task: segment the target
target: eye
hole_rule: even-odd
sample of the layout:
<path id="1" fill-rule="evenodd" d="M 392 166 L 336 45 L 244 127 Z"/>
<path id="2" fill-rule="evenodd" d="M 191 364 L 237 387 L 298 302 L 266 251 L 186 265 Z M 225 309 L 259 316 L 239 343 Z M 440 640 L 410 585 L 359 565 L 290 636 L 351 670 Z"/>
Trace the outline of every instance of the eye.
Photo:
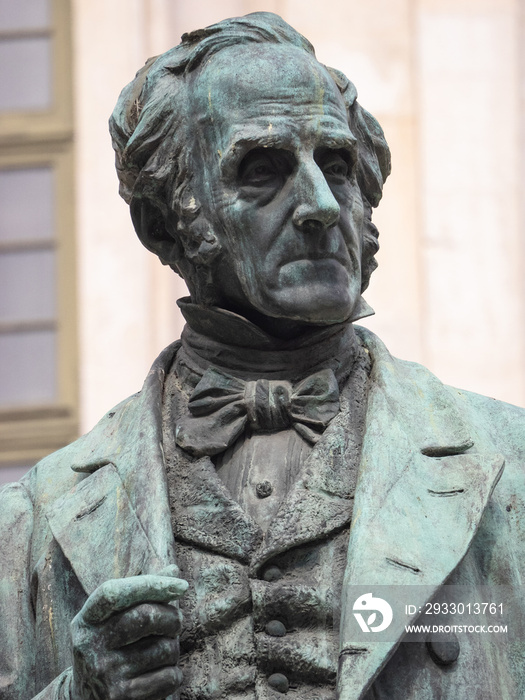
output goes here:
<path id="1" fill-rule="evenodd" d="M 350 154 L 343 150 L 336 151 L 327 149 L 321 152 L 316 159 L 319 166 L 327 179 L 335 184 L 344 184 L 350 176 L 352 171 L 351 163 L 352 163 Z"/>
<path id="2" fill-rule="evenodd" d="M 323 171 L 325 175 L 346 178 L 348 174 L 348 166 L 346 162 L 339 158 L 328 163 L 323 166 Z"/>
<path id="3" fill-rule="evenodd" d="M 249 152 L 242 160 L 238 172 L 238 179 L 241 187 L 264 188 L 276 188 L 281 186 L 287 176 L 291 171 L 288 154 L 281 150 L 268 148 L 257 148 Z"/>
<path id="4" fill-rule="evenodd" d="M 260 158 L 249 164 L 243 172 L 241 178 L 244 184 L 248 184 L 254 186 L 263 185 L 272 180 L 277 174 L 273 164 L 269 158 Z"/>

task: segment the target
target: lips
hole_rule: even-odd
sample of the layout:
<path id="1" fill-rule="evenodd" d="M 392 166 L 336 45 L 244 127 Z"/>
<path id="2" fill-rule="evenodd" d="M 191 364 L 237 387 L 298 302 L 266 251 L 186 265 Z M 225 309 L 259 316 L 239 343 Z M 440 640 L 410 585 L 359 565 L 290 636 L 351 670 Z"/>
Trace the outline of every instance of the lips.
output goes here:
<path id="1" fill-rule="evenodd" d="M 288 275 L 301 276 L 305 274 L 308 276 L 313 273 L 316 277 L 320 274 L 328 280 L 334 280 L 338 276 L 338 272 L 343 270 L 348 274 L 352 274 L 352 266 L 348 259 L 342 259 L 335 256 L 325 256 L 316 258 L 308 257 L 299 257 L 282 263 L 280 267 L 280 272 Z"/>
<path id="2" fill-rule="evenodd" d="M 330 260 L 337 262 L 345 267 L 349 264 L 349 256 L 338 252 L 320 251 L 309 251 L 299 253 L 295 252 L 295 254 L 281 263 L 283 265 L 298 262 L 316 262 Z"/>

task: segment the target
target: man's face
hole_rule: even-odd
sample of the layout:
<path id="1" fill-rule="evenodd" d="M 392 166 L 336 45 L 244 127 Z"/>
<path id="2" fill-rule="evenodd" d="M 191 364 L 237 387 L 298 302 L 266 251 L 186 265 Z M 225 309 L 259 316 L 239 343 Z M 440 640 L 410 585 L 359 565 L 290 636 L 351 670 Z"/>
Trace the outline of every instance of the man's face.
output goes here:
<path id="1" fill-rule="evenodd" d="M 207 219 L 225 251 L 213 274 L 221 305 L 249 316 L 253 309 L 265 316 L 316 324 L 336 323 L 349 318 L 360 295 L 363 206 L 355 170 L 356 148 L 341 94 L 327 72 L 312 58 L 294 47 L 251 45 L 222 50 L 196 78 L 190 107 L 196 117 L 196 155 L 199 159 L 195 181 L 195 194 Z"/>

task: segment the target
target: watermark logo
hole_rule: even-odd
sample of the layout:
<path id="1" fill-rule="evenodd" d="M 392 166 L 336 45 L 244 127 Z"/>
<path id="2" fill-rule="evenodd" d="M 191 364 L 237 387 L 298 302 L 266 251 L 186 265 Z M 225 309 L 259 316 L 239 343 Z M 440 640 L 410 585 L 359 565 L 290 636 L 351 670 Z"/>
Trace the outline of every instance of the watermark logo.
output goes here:
<path id="1" fill-rule="evenodd" d="M 363 632 L 381 632 L 387 629 L 391 624 L 393 617 L 393 612 L 391 607 L 387 601 L 381 598 L 372 596 L 372 593 L 367 593 L 358 597 L 353 606 L 354 615 L 360 627 Z M 382 619 L 379 623 L 375 625 L 378 611 L 381 615 Z M 362 611 L 371 613 L 365 621 Z"/>

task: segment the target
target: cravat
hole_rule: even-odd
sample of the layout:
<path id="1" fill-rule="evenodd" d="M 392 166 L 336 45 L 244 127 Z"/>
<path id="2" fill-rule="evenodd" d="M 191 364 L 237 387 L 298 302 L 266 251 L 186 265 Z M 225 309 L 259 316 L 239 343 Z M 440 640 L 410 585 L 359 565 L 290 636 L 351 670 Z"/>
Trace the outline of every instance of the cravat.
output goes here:
<path id="1" fill-rule="evenodd" d="M 316 442 L 330 421 L 339 412 L 339 388 L 332 369 L 324 369 L 309 376 L 294 385 L 290 381 L 261 379 L 254 381 L 245 381 L 210 367 L 205 373 L 191 394 L 188 404 L 189 413 L 178 420 L 175 433 L 177 444 L 195 456 L 212 455 L 222 452 L 236 440 L 248 426 L 254 431 L 271 432 L 285 429 L 291 426 L 310 443 Z"/>

